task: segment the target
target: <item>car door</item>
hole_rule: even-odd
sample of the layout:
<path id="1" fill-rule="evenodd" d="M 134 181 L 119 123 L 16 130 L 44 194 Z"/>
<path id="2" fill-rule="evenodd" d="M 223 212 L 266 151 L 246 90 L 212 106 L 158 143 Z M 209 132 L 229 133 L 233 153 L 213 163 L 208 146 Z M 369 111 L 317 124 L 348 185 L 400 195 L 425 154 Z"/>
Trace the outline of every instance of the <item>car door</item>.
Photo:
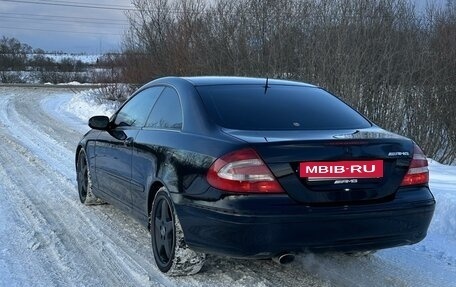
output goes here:
<path id="1" fill-rule="evenodd" d="M 95 150 L 95 154 L 96 176 L 99 190 L 116 202 L 127 207 L 131 206 L 131 183 L 132 149 L 135 138 L 139 130 L 143 127 L 152 108 L 155 102 L 162 91 L 164 87 L 159 86 L 145 89 L 132 96 L 119 110 L 113 117 L 111 130 L 101 132 L 98 138 Z"/>
<path id="2" fill-rule="evenodd" d="M 171 181 L 170 175 L 157 174 L 159 167 L 173 151 L 168 148 L 180 140 L 179 135 L 183 125 L 182 118 L 182 109 L 180 99 L 176 90 L 170 87 L 166 87 L 155 104 L 143 129 L 140 130 L 135 141 L 135 147 L 133 151 L 132 186 L 132 192 L 133 212 L 138 218 L 147 216 L 147 201 L 146 186 L 157 177 L 168 182 Z"/>

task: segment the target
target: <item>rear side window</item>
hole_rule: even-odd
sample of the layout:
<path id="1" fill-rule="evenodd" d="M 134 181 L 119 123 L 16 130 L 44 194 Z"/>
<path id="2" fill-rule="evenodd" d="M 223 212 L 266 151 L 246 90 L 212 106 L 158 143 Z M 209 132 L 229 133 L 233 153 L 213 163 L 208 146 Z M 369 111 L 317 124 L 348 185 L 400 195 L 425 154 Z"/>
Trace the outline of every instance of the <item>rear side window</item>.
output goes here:
<path id="1" fill-rule="evenodd" d="M 179 97 L 176 91 L 172 88 L 167 87 L 162 93 L 153 108 L 148 120 L 147 119 L 146 127 L 161 129 L 175 129 L 180 130 L 182 127 L 182 111 L 180 102 Z"/>
<path id="2" fill-rule="evenodd" d="M 319 130 L 342 129 L 353 129 L 370 127 L 371 125 L 366 119 L 338 98 L 319 88 L 294 86 L 271 85 L 266 92 L 264 86 L 254 85 L 224 85 L 220 86 L 203 86 L 197 87 L 208 112 L 220 126 L 232 129 L 247 130 Z"/>
<path id="3" fill-rule="evenodd" d="M 127 102 L 121 109 L 118 113 L 115 119 L 115 126 L 123 126 L 142 127 L 145 123 L 148 116 L 152 108 L 161 92 L 163 91 L 164 87 L 153 87 L 144 90 L 138 93 Z"/>

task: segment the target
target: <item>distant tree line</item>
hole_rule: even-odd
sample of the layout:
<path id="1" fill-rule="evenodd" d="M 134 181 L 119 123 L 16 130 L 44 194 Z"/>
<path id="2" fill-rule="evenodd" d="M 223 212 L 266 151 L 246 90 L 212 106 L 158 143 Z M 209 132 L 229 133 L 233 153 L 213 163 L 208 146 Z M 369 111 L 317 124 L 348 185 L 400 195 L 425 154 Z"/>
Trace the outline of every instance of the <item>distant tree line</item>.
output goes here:
<path id="1" fill-rule="evenodd" d="M 43 49 L 34 49 L 30 46 L 14 38 L 2 37 L 0 40 L 0 79 L 2 83 L 18 83 L 30 81 L 30 77 L 35 81 L 43 83 L 49 82 L 54 83 L 68 82 L 73 81 L 86 82 L 90 82 L 92 74 L 87 71 L 95 66 L 90 63 L 85 63 L 79 60 L 69 57 L 64 57 L 58 60 L 51 58 Z"/>
<path id="2" fill-rule="evenodd" d="M 132 0 L 136 10 L 129 12 L 130 29 L 123 42 L 122 70 L 121 77 L 124 82 L 142 83 L 163 75 L 232 75 L 283 78 L 305 81 L 319 85 L 337 94 L 381 126 L 415 139 L 425 150 L 428 155 L 442 162 L 454 162 L 456 158 L 456 70 L 456 3 L 450 0 L 445 7 L 429 7 L 424 11 L 417 11 L 409 0 L 374 0 L 370 1 L 342 0 L 223 0 L 208 1 L 199 0 Z"/>

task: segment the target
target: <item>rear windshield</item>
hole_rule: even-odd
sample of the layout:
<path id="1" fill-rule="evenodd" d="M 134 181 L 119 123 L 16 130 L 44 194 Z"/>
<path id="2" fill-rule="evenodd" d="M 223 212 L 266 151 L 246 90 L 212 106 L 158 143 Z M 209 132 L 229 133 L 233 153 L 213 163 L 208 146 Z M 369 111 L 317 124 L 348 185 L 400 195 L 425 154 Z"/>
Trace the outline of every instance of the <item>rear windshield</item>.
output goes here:
<path id="1" fill-rule="evenodd" d="M 242 130 L 318 130 L 341 129 L 354 129 L 370 127 L 371 125 L 367 120 L 354 110 L 336 97 L 319 88 L 295 86 L 271 85 L 266 92 L 264 86 L 254 85 L 222 85 L 220 86 L 201 86 L 197 88 L 209 113 L 218 125 L 226 128 Z"/>

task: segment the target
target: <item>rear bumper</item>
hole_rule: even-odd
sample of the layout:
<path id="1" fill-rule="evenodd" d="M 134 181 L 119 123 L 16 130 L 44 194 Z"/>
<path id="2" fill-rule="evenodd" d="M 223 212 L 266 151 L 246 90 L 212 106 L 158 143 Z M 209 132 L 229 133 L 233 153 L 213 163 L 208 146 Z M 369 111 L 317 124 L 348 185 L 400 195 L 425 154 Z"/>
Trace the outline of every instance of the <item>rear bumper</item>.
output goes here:
<path id="1" fill-rule="evenodd" d="M 435 201 L 427 186 L 418 188 L 408 188 L 397 192 L 395 200 L 389 202 L 376 204 L 330 207 L 326 206 L 312 207 L 297 203 L 285 195 L 255 196 L 230 196 L 215 202 L 193 201 L 178 195 L 173 196 L 177 213 L 184 231 L 186 242 L 191 248 L 201 252 L 244 258 L 266 258 L 286 252 L 323 251 L 354 251 L 373 250 L 417 243 L 425 237 L 434 211 Z"/>

